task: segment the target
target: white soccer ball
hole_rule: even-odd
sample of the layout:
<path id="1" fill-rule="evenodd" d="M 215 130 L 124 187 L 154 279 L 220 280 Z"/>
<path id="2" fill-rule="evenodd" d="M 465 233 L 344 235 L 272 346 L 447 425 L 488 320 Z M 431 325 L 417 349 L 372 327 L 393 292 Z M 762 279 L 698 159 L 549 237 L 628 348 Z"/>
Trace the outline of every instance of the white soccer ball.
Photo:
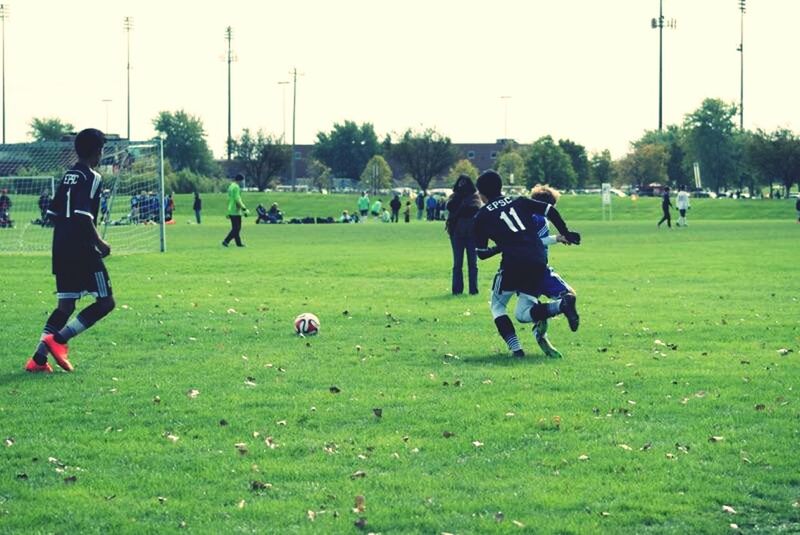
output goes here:
<path id="1" fill-rule="evenodd" d="M 294 328 L 296 333 L 303 336 L 317 335 L 320 327 L 320 322 L 317 316 L 312 313 L 305 312 L 297 316 L 294 321 Z"/>

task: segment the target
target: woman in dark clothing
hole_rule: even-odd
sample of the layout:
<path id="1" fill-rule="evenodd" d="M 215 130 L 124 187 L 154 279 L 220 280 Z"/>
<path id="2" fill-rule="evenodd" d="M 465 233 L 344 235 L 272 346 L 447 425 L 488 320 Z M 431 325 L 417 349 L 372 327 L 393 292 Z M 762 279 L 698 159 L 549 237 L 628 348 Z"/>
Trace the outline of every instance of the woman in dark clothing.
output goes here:
<path id="1" fill-rule="evenodd" d="M 194 196 L 193 209 L 195 213 L 197 225 L 201 223 L 201 217 L 202 201 L 197 191 L 195 191 Z"/>
<path id="2" fill-rule="evenodd" d="M 466 251 L 468 269 L 469 292 L 471 295 L 478 294 L 477 281 L 478 277 L 477 260 L 474 240 L 472 231 L 473 227 L 473 218 L 482 205 L 475 186 L 470 178 L 465 175 L 460 175 L 453 187 L 453 195 L 448 199 L 446 207 L 448 214 L 446 229 L 449 234 L 453 252 L 452 293 L 456 295 L 463 293 L 464 288 L 463 271 L 463 258 Z"/>

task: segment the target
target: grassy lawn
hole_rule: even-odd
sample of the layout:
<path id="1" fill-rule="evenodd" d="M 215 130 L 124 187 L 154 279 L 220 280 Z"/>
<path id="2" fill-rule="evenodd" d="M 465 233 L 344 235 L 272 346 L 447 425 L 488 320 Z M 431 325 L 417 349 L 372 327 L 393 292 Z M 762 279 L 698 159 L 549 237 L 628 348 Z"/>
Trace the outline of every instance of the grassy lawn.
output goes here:
<path id="1" fill-rule="evenodd" d="M 565 198 L 559 207 L 570 225 L 584 234 L 583 246 L 553 248 L 550 261 L 578 292 L 582 328 L 571 334 L 563 318 L 551 322 L 551 338 L 566 358 L 552 361 L 540 355 L 527 328 L 518 329 L 529 357 L 510 359 L 488 313 L 488 289 L 499 259 L 480 263 L 480 296 L 449 296 L 450 248 L 442 223 L 318 225 L 244 225 L 245 249 L 219 246 L 228 228 L 221 214 L 222 197 L 208 195 L 203 225 L 189 225 L 191 198 L 178 197 L 177 223 L 168 229 L 168 254 L 113 255 L 107 262 L 119 308 L 70 345 L 75 374 L 29 375 L 21 370 L 55 301 L 48 255 L 3 255 L 0 348 L 0 533 L 302 532 L 461 533 L 727 533 L 735 523 L 741 531 L 800 531 L 800 318 L 798 274 L 800 233 L 791 201 L 695 200 L 688 229 L 657 230 L 658 199 L 615 200 L 614 222 L 600 222 L 599 198 Z M 332 216 L 355 207 L 355 196 L 248 194 L 247 204 L 279 202 L 289 217 Z M 292 319 L 306 310 L 321 317 L 321 335 L 303 339 L 292 334 Z"/>

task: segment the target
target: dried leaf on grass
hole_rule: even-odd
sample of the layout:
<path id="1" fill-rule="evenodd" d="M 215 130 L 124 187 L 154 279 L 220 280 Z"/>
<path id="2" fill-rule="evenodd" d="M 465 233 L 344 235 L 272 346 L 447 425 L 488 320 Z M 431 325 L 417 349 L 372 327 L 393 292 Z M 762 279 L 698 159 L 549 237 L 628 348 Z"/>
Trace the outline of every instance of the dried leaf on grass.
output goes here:
<path id="1" fill-rule="evenodd" d="M 732 507 L 728 505 L 723 505 L 722 508 L 723 512 L 725 512 L 729 514 L 737 514 L 737 511 Z"/>
<path id="2" fill-rule="evenodd" d="M 365 512 L 366 506 L 365 502 L 365 498 L 362 494 L 355 497 L 355 502 L 353 510 L 354 513 L 361 513 Z"/>
<path id="3" fill-rule="evenodd" d="M 195 389 L 191 389 L 187 392 L 187 396 L 192 399 L 196 398 L 199 396 L 200 392 L 199 390 Z"/>
<path id="4" fill-rule="evenodd" d="M 351 474 L 350 478 L 354 480 L 356 479 L 365 478 L 367 474 L 363 470 L 359 470 Z"/>

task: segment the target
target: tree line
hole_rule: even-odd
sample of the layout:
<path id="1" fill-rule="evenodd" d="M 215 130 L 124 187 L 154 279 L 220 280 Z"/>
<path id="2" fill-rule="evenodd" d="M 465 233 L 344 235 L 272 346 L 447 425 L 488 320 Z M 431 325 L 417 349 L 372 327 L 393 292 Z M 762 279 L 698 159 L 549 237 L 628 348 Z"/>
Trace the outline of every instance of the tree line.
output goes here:
<path id="1" fill-rule="evenodd" d="M 800 138 L 789 129 L 779 128 L 773 131 L 738 129 L 735 123 L 737 105 L 709 98 L 677 124 L 660 131 L 648 131 L 631 143 L 628 153 L 615 161 L 608 150 L 589 153 L 584 146 L 572 140 L 544 136 L 529 144 L 507 142 L 497 157 L 495 166 L 502 176 L 519 185 L 549 184 L 560 189 L 593 188 L 605 183 L 643 187 L 652 182 L 675 186 L 694 186 L 694 164 L 699 164 L 703 187 L 717 192 L 734 189 L 753 193 L 767 186 L 772 193 L 774 185 L 787 190 L 800 181 Z M 317 188 L 330 188 L 334 178 L 359 179 L 361 189 L 376 190 L 390 187 L 396 176 L 426 192 L 435 179 L 453 180 L 461 173 L 476 177 L 479 170 L 460 153 L 447 136 L 431 128 L 404 132 L 379 139 L 372 124 L 343 121 L 326 132 L 318 132 L 307 166 L 307 176 Z M 167 179 L 172 190 L 180 192 L 214 188 L 215 181 L 207 177 L 219 177 L 223 173 L 208 147 L 201 118 L 180 110 L 160 112 L 153 121 L 154 130 L 164 137 L 164 150 L 168 165 Z M 288 171 L 291 161 L 291 149 L 281 137 L 245 128 L 232 142 L 232 157 L 248 177 L 248 183 L 262 190 L 275 184 Z M 36 141 L 56 140 L 73 131 L 73 126 L 56 118 L 33 118 L 30 134 Z"/>

